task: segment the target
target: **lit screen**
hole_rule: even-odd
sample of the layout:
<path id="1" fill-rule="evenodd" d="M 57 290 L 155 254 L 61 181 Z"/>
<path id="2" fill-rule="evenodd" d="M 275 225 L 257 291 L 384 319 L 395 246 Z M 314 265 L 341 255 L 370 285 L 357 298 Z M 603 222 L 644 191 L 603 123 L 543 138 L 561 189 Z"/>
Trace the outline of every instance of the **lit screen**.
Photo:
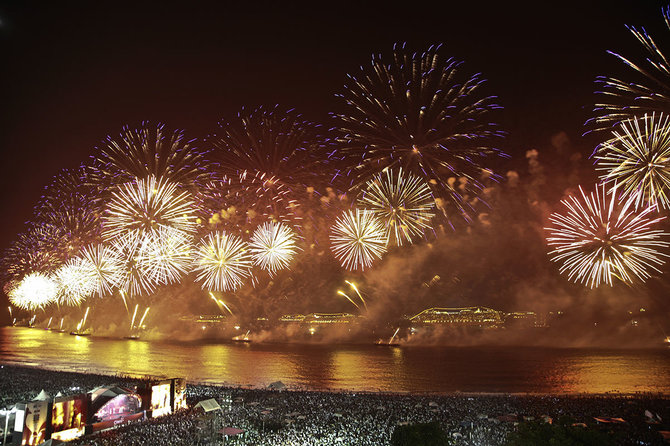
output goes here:
<path id="1" fill-rule="evenodd" d="M 175 410 L 183 409 L 187 409 L 185 394 L 186 384 L 186 380 L 183 378 L 177 378 L 174 380 L 175 384 L 174 407 Z"/>
<path id="2" fill-rule="evenodd" d="M 80 398 L 74 398 L 69 400 L 54 402 L 53 404 L 52 411 L 52 432 L 58 432 L 66 430 L 83 428 L 86 422 L 84 413 L 85 407 L 85 401 Z"/>
<path id="3" fill-rule="evenodd" d="M 47 419 L 48 403 L 45 401 L 34 401 L 26 404 L 25 419 L 25 424 L 23 432 L 22 445 L 34 446 L 44 442 L 46 431 Z"/>
<path id="4" fill-rule="evenodd" d="M 168 414 L 172 412 L 171 401 L 171 386 L 170 382 L 165 382 L 152 386 L 151 403 L 152 417 L 159 417 Z"/>

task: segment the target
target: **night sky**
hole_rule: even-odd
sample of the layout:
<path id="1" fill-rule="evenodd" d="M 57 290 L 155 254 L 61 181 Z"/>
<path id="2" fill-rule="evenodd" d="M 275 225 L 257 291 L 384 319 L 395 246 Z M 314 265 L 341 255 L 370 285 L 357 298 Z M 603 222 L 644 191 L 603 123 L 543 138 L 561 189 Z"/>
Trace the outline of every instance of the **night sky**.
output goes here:
<path id="1" fill-rule="evenodd" d="M 332 2 L 328 4 L 283 2 L 185 2 L 181 3 L 153 2 L 47 2 L 5 1 L 0 4 L 0 98 L 1 200 L 0 249 L 5 249 L 27 221 L 42 190 L 61 169 L 75 167 L 86 160 L 101 139 L 141 120 L 161 121 L 173 128 L 185 128 L 190 137 L 203 137 L 213 130 L 218 119 L 231 117 L 243 107 L 278 104 L 296 108 L 311 120 L 328 124 L 328 113 L 338 105 L 334 95 L 341 91 L 347 73 L 357 73 L 359 65 L 369 63 L 372 52 L 389 54 L 394 42 L 407 42 L 409 47 L 421 51 L 435 43 L 444 43 L 444 53 L 465 61 L 464 71 L 482 73 L 489 80 L 487 88 L 505 108 L 500 123 L 510 134 L 501 147 L 516 161 L 529 149 L 548 146 L 551 136 L 563 130 L 584 155 L 589 155 L 597 139 L 581 136 L 592 106 L 595 75 L 625 76 L 628 70 L 605 50 L 610 49 L 641 56 L 641 52 L 624 24 L 644 25 L 653 35 L 668 39 L 660 13 L 661 1 L 534 2 L 529 4 L 514 2 L 414 2 Z"/>

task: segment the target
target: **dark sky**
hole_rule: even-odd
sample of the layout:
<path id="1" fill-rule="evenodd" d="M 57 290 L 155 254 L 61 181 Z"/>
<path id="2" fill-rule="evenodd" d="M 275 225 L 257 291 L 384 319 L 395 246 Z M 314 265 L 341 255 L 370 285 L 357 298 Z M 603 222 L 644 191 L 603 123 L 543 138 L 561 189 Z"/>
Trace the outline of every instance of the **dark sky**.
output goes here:
<path id="1" fill-rule="evenodd" d="M 396 41 L 421 51 L 433 43 L 445 43 L 445 52 L 465 61 L 467 71 L 482 72 L 505 109 L 501 122 L 510 134 L 504 147 L 512 156 L 521 156 L 526 149 L 546 145 L 551 135 L 564 129 L 576 145 L 591 149 L 593 141 L 580 139 L 592 100 L 593 80 L 597 74 L 620 74 L 626 70 L 605 50 L 614 49 L 627 54 L 642 54 L 623 24 L 644 25 L 656 35 L 668 37 L 660 16 L 661 1 L 500 2 L 461 1 L 420 2 L 320 2 L 298 3 L 287 1 L 251 2 L 107 2 L 38 2 L 6 0 L 0 3 L 0 150 L 0 198 L 2 205 L 0 248 L 4 250 L 29 218 L 43 187 L 62 169 L 76 167 L 91 154 L 94 146 L 109 133 L 117 133 L 123 125 L 150 119 L 186 129 L 193 137 L 206 135 L 220 118 L 231 116 L 243 106 L 254 107 L 261 104 L 295 107 L 312 120 L 325 122 L 348 73 L 356 73 L 359 65 L 368 63 L 373 52 L 388 53 Z"/>

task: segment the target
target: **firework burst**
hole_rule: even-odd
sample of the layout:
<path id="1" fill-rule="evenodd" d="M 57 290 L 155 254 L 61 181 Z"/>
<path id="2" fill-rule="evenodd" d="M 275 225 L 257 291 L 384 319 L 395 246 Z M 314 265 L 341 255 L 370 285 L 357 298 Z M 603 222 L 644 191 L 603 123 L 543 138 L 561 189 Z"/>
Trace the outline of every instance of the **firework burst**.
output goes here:
<path id="1" fill-rule="evenodd" d="M 167 227 L 160 227 L 159 229 L 145 234 L 140 243 L 137 253 L 136 262 L 144 277 L 153 283 L 163 285 L 178 282 L 180 278 L 188 272 L 191 261 L 192 236 L 180 230 Z"/>
<path id="2" fill-rule="evenodd" d="M 67 256 L 64 249 L 68 244 L 66 234 L 56 226 L 47 224 L 34 224 L 25 232 L 20 234 L 5 252 L 2 261 L 2 273 L 8 280 L 15 279 L 19 280 L 26 275 L 37 271 L 52 272 L 61 265 Z"/>
<path id="3" fill-rule="evenodd" d="M 668 116 L 659 115 L 658 119 L 653 115 L 646 115 L 642 118 L 629 120 L 621 124 L 620 130 L 614 132 L 614 138 L 601 145 L 596 157 L 598 165 L 597 170 L 605 172 L 601 177 L 604 183 L 618 184 L 624 196 L 634 200 L 636 209 L 649 205 L 658 205 L 666 209 L 670 208 L 670 203 L 668 195 L 670 184 L 670 120 Z"/>
<path id="4" fill-rule="evenodd" d="M 169 131 L 162 124 L 154 125 L 145 121 L 138 128 L 124 127 L 118 137 L 108 136 L 98 150 L 93 171 L 98 180 L 104 183 L 111 181 L 115 183 L 129 182 L 136 178 L 144 179 L 151 176 L 162 178 L 178 184 L 190 185 L 208 177 L 207 166 L 205 159 L 206 153 L 194 147 L 194 140 L 188 140 L 181 130 Z"/>
<path id="5" fill-rule="evenodd" d="M 137 179 L 133 182 L 123 184 L 113 195 L 103 222 L 103 234 L 107 240 L 114 239 L 126 233 L 135 233 L 138 237 L 157 230 L 161 227 L 173 228 L 188 233 L 193 233 L 196 228 L 196 217 L 194 213 L 194 203 L 188 192 L 178 192 L 176 184 L 168 181 L 151 176 L 145 180 Z"/>
<path id="6" fill-rule="evenodd" d="M 348 211 L 337 220 L 332 229 L 330 238 L 333 252 L 335 256 L 345 268 L 353 270 L 369 268 L 374 260 L 381 257 L 386 251 L 387 247 L 386 229 L 383 224 L 371 211 L 356 209 Z"/>
<path id="7" fill-rule="evenodd" d="M 114 254 L 121 262 L 121 279 L 119 283 L 119 287 L 122 292 L 131 295 L 146 295 L 155 292 L 156 285 L 149 277 L 145 275 L 141 265 L 138 261 L 140 247 L 142 239 L 133 233 L 127 233 L 113 240 L 112 247 Z"/>
<path id="8" fill-rule="evenodd" d="M 666 240 L 667 234 L 660 230 L 650 229 L 654 224 L 661 221 L 664 217 L 654 218 L 650 216 L 656 207 L 647 207 L 637 214 L 631 201 L 618 202 L 616 190 L 608 192 L 605 185 L 600 185 L 589 196 L 580 188 L 581 197 L 572 196 L 562 202 L 566 209 L 564 213 L 553 213 L 549 221 L 554 225 L 546 229 L 550 232 L 546 242 L 554 249 L 549 254 L 552 261 L 561 263 L 560 272 L 567 275 L 569 280 L 587 285 L 593 288 L 603 283 L 612 286 L 614 277 L 626 283 L 632 283 L 634 279 L 644 280 L 650 277 L 649 269 L 659 272 L 658 266 L 664 263 L 664 258 L 669 256 L 658 250 L 669 247 L 670 243 Z"/>
<path id="9" fill-rule="evenodd" d="M 627 26 L 629 30 L 644 50 L 644 56 L 636 60 L 611 51 L 609 52 L 634 71 L 637 81 L 629 81 L 603 76 L 597 78 L 597 83 L 601 85 L 602 91 L 597 92 L 607 101 L 595 105 L 594 112 L 598 115 L 588 121 L 597 131 L 610 128 L 621 122 L 647 113 L 660 112 L 670 113 L 670 64 L 664 53 L 643 27 L 639 29 L 633 26 Z M 670 31 L 670 7 L 664 7 L 662 13 L 666 26 Z"/>
<path id="10" fill-rule="evenodd" d="M 297 189 L 304 190 L 305 186 L 314 186 L 327 181 L 325 166 L 329 160 L 328 141 L 323 135 L 320 126 L 305 121 L 294 110 L 266 109 L 261 107 L 251 112 L 241 111 L 235 120 L 228 122 L 221 122 L 219 131 L 208 139 L 213 147 L 212 156 L 217 162 L 221 174 L 231 179 L 230 183 L 237 201 L 233 204 L 253 210 L 256 214 L 281 220 L 291 220 L 294 216 L 293 210 L 297 204 L 290 196 Z"/>
<path id="11" fill-rule="evenodd" d="M 56 271 L 55 278 L 58 285 L 58 300 L 61 305 L 78 306 L 95 291 L 96 279 L 94 271 L 87 267 L 88 265 L 78 258 L 68 261 Z"/>
<path id="12" fill-rule="evenodd" d="M 81 248 L 87 244 L 96 242 L 100 236 L 100 217 L 102 213 L 102 207 L 99 189 L 91 184 L 88 171 L 84 167 L 74 170 L 65 170 L 55 177 L 42 196 L 35 209 L 35 215 L 40 223 L 56 227 L 66 236 L 67 244 L 62 248 L 68 258 L 73 257 Z"/>
<path id="13" fill-rule="evenodd" d="M 412 243 L 412 238 L 422 236 L 425 230 L 430 229 L 430 221 L 433 216 L 434 200 L 429 187 L 417 176 L 403 173 L 402 169 L 398 169 L 397 174 L 389 169 L 377 175 L 367 183 L 365 190 L 358 202 L 359 206 L 364 207 L 385 223 L 389 242 L 393 241 L 399 246 L 406 242 Z"/>
<path id="14" fill-rule="evenodd" d="M 255 264 L 268 271 L 273 274 L 280 269 L 286 268 L 297 251 L 295 234 L 291 228 L 281 223 L 268 222 L 257 228 L 252 237 L 250 244 L 250 250 Z"/>
<path id="15" fill-rule="evenodd" d="M 196 274 L 196 280 L 202 282 L 202 288 L 214 291 L 223 291 L 234 290 L 243 285 L 245 279 L 251 276 L 252 258 L 247 245 L 238 237 L 222 232 L 215 232 L 210 234 L 202 240 L 196 250 L 193 268 Z"/>
<path id="16" fill-rule="evenodd" d="M 53 302 L 56 298 L 58 288 L 56 282 L 46 275 L 39 273 L 31 273 L 24 277 L 19 283 L 11 292 L 9 296 L 10 301 L 14 306 L 31 311 L 41 308 Z"/>
<path id="17" fill-rule="evenodd" d="M 79 255 L 84 269 L 88 271 L 92 278 L 93 283 L 94 293 L 101 297 L 112 294 L 114 288 L 120 287 L 123 276 L 122 268 L 123 262 L 118 253 L 110 247 L 100 244 L 86 246 Z"/>
<path id="18" fill-rule="evenodd" d="M 345 87 L 347 92 L 340 96 L 345 103 L 346 112 L 336 115 L 340 123 L 340 143 L 349 168 L 348 173 L 353 187 L 362 186 L 374 175 L 386 168 L 402 168 L 418 176 L 432 189 L 435 196 L 443 198 L 455 205 L 459 212 L 468 220 L 471 209 L 467 197 L 477 196 L 482 187 L 479 180 L 483 170 L 482 164 L 490 155 L 503 155 L 492 146 L 502 134 L 492 120 L 492 112 L 500 107 L 495 102 L 495 98 L 481 94 L 482 78 L 477 74 L 470 77 L 460 72 L 461 61 L 439 57 L 439 47 L 431 47 L 421 54 L 407 52 L 404 47 L 395 47 L 390 63 L 380 56 L 373 56 L 371 68 L 363 68 L 359 78 L 349 76 L 350 81 Z M 463 178 L 462 188 L 454 185 L 455 178 Z"/>

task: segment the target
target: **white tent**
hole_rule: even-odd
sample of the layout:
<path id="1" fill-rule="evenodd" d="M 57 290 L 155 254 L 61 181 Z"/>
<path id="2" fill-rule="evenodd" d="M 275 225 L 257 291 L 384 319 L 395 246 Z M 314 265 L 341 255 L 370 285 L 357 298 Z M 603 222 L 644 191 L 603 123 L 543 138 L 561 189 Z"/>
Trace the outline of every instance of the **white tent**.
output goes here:
<path id="1" fill-rule="evenodd" d="M 209 400 L 204 400 L 199 402 L 195 405 L 194 409 L 198 408 L 202 408 L 202 410 L 206 413 L 217 410 L 221 410 L 221 408 L 217 401 L 214 399 L 207 399 Z"/>
<path id="2" fill-rule="evenodd" d="M 101 386 L 96 388 L 89 392 L 91 396 L 91 409 L 94 414 L 110 401 L 115 398 L 125 395 L 131 394 L 130 390 L 125 389 L 115 386 Z"/>
<path id="3" fill-rule="evenodd" d="M 32 400 L 35 401 L 46 401 L 50 399 L 51 398 L 49 394 L 47 394 L 44 390 L 40 390 L 42 391 Z"/>
<path id="4" fill-rule="evenodd" d="M 96 401 L 99 397 L 106 397 L 113 398 L 119 395 L 130 393 L 128 390 L 115 386 L 100 386 L 90 391 L 92 401 Z"/>

